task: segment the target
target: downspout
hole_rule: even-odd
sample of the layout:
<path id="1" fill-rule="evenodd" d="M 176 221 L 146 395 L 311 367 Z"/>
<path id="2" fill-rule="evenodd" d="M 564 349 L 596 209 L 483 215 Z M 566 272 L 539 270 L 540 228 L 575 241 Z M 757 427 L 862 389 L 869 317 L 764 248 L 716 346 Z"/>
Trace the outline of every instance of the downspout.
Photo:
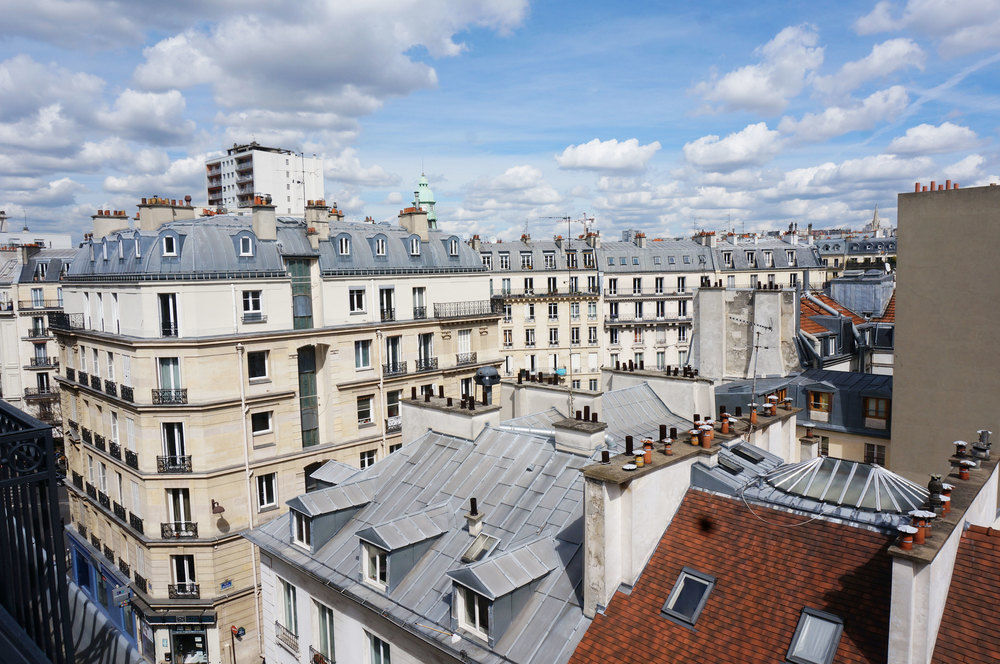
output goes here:
<path id="1" fill-rule="evenodd" d="M 799 334 L 806 342 L 804 345 L 811 353 L 814 357 L 814 368 L 821 368 L 822 360 L 815 346 L 819 344 L 819 340 L 813 335 L 805 331 L 800 329 Z"/>
<path id="2" fill-rule="evenodd" d="M 244 466 L 247 500 L 248 525 L 251 530 L 254 526 L 252 480 L 252 471 L 250 467 L 250 439 L 247 423 L 248 407 L 246 401 L 246 394 L 244 374 L 243 370 L 245 353 L 245 346 L 241 343 L 237 343 L 236 347 L 240 390 L 241 414 L 244 443 Z M 252 575 L 255 601 L 255 615 L 258 649 L 263 658 L 263 644 L 261 624 L 261 605 L 260 588 L 257 582 L 257 569 L 256 544 L 250 543 Z"/>
<path id="3" fill-rule="evenodd" d="M 380 328 L 375 331 L 376 336 L 379 383 L 378 381 L 379 404 L 379 412 L 383 412 L 385 402 L 384 387 L 384 374 L 381 349 L 382 349 L 383 333 Z M 383 458 L 387 455 L 386 434 L 386 424 L 385 421 L 381 427 L 381 445 Z"/>

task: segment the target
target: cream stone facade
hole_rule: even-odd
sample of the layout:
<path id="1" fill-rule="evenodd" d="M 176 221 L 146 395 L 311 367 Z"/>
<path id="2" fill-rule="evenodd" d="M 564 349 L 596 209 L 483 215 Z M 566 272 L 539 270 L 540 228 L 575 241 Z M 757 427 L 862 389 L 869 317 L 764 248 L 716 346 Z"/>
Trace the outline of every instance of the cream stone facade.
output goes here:
<path id="1" fill-rule="evenodd" d="M 489 290 L 489 276 L 475 253 L 456 237 L 430 230 L 423 211 L 408 208 L 396 225 L 346 222 L 321 202 L 308 206 L 305 219 L 276 217 L 273 206 L 256 198 L 252 216 L 220 215 L 195 219 L 191 207 L 151 198 L 141 207 L 136 229 L 104 223 L 76 255 L 62 283 L 67 314 L 51 316 L 64 370 L 59 378 L 70 468 L 71 547 L 102 564 L 101 575 L 111 587 L 130 587 L 134 595 L 125 615 L 126 628 L 153 661 L 253 662 L 261 653 L 256 549 L 237 534 L 284 513 L 286 501 L 308 489 L 308 473 L 331 459 L 363 469 L 401 446 L 400 401 L 422 390 L 458 397 L 475 389 L 472 377 L 478 368 L 499 365 L 497 319 Z M 229 627 L 243 627 L 246 635 L 233 640 Z M 455 295 L 457 280 L 461 280 L 461 303 Z"/>

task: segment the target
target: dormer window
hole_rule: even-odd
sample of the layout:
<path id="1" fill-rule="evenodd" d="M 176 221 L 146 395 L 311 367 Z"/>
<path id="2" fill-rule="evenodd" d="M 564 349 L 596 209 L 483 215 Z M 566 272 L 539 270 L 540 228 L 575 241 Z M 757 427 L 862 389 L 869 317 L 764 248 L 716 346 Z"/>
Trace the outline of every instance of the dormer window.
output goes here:
<path id="1" fill-rule="evenodd" d="M 386 256 L 386 239 L 382 237 L 375 238 L 375 252 L 376 256 Z"/>
<path id="2" fill-rule="evenodd" d="M 176 239 L 172 236 L 167 235 L 162 238 L 162 252 L 163 256 L 177 256 L 176 245 Z"/>
<path id="3" fill-rule="evenodd" d="M 363 565 L 363 578 L 365 582 L 382 590 L 386 590 L 388 586 L 388 552 L 368 542 L 363 542 L 364 555 L 362 563 Z"/>
<path id="4" fill-rule="evenodd" d="M 843 621 L 836 615 L 805 607 L 802 612 L 786 657 L 789 662 L 796 664 L 832 664 L 836 653 L 843 630 Z"/>
<path id="5" fill-rule="evenodd" d="M 134 254 L 136 258 L 140 258 L 141 256 L 140 239 L 137 235 L 134 239 Z"/>
<path id="6" fill-rule="evenodd" d="M 730 251 L 722 251 L 724 266 L 731 269 L 734 266 L 733 259 L 733 253 Z"/>
<path id="7" fill-rule="evenodd" d="M 95 253 L 93 243 L 89 243 L 89 260 L 94 263 L 95 257 Z"/>
<path id="8" fill-rule="evenodd" d="M 485 640 L 489 638 L 489 615 L 492 602 L 488 598 L 460 585 L 456 585 L 457 609 L 457 616 L 459 627 Z"/>
<path id="9" fill-rule="evenodd" d="M 410 237 L 410 254 L 414 256 L 420 255 L 420 241 L 419 237 Z"/>
<path id="10" fill-rule="evenodd" d="M 35 268 L 34 281 L 41 281 L 45 279 L 47 272 L 47 268 L 48 264 L 45 262 L 40 262 L 36 264 Z"/>
<path id="11" fill-rule="evenodd" d="M 311 549 L 311 534 L 310 521 L 304 514 L 291 510 L 292 517 L 293 543 L 307 549 Z"/>
<path id="12" fill-rule="evenodd" d="M 457 239 L 453 238 L 449 240 L 449 255 L 453 257 L 458 256 L 459 250 L 459 243 Z"/>
<path id="13" fill-rule="evenodd" d="M 706 603 L 709 595 L 715 584 L 715 578 L 692 569 L 684 567 L 679 577 L 661 610 L 663 615 L 685 626 L 693 627 Z"/>
<path id="14" fill-rule="evenodd" d="M 789 266 L 796 266 L 796 255 L 794 250 L 789 250 L 785 252 Z"/>
<path id="15" fill-rule="evenodd" d="M 350 238 L 345 236 L 341 236 L 338 241 L 339 255 L 346 256 L 350 255 Z"/>
<path id="16" fill-rule="evenodd" d="M 774 267 L 773 253 L 772 251 L 764 251 L 764 259 L 765 267 Z"/>
<path id="17" fill-rule="evenodd" d="M 124 240 L 119 237 L 118 244 L 118 254 L 119 260 L 124 260 Z"/>
<path id="18" fill-rule="evenodd" d="M 253 256 L 253 246 L 252 239 L 248 236 L 240 236 L 240 256 L 243 257 Z"/>
<path id="19" fill-rule="evenodd" d="M 753 251 L 749 251 L 745 253 L 746 257 L 746 261 L 749 267 L 757 267 L 756 255 Z"/>

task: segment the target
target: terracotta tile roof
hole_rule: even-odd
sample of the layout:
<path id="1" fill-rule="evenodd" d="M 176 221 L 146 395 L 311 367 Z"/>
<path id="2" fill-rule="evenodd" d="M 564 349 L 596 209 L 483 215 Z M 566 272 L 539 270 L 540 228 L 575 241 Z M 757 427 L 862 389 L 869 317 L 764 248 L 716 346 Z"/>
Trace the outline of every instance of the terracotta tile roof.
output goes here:
<path id="1" fill-rule="evenodd" d="M 817 305 L 807 298 L 803 296 L 800 301 L 800 328 L 810 334 L 820 334 L 830 332 L 828 328 L 811 319 L 814 315 L 828 317 L 834 315 L 825 309 Z M 820 293 L 814 293 L 813 297 L 850 319 L 856 324 L 865 323 L 865 319 L 838 303 L 827 295 Z"/>
<path id="2" fill-rule="evenodd" d="M 753 505 L 755 517 L 742 502 L 692 489 L 687 495 L 630 595 L 616 593 L 605 613 L 596 617 L 571 659 L 570 664 L 728 662 L 771 664 L 784 661 L 804 606 L 834 613 L 844 620 L 844 631 L 834 660 L 838 663 L 885 663 L 887 656 L 891 583 L 890 537 L 876 532 Z M 715 576 L 717 581 L 693 630 L 662 617 L 660 611 L 684 566 Z"/>
<path id="3" fill-rule="evenodd" d="M 895 322 L 895 290 L 887 304 L 884 312 L 881 317 L 872 319 L 878 322 L 893 323 Z"/>
<path id="4" fill-rule="evenodd" d="M 1000 531 L 979 526 L 971 526 L 962 536 L 955 563 L 953 575 L 931 664 L 952 664 L 994 662 L 1000 661 L 1000 635 L 992 618 L 995 613 L 996 600 L 1000 593 Z"/>

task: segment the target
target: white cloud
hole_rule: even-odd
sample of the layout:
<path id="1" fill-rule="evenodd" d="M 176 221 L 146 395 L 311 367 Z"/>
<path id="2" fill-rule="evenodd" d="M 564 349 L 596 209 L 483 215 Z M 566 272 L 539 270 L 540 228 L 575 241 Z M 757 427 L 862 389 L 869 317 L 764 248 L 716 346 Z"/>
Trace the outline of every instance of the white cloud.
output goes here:
<path id="1" fill-rule="evenodd" d="M 970 181 L 981 172 L 981 167 L 985 164 L 986 160 L 980 154 L 971 154 L 953 164 L 947 166 L 942 169 L 943 174 L 950 179 L 960 181 Z"/>
<path id="2" fill-rule="evenodd" d="M 928 156 L 905 159 L 889 154 L 878 154 L 862 158 L 846 160 L 840 163 L 828 162 L 816 166 L 794 169 L 785 172 L 782 179 L 773 186 L 762 190 L 762 196 L 773 199 L 804 197 L 842 196 L 861 187 L 871 189 L 896 181 L 916 179 L 933 168 L 933 161 Z"/>
<path id="3" fill-rule="evenodd" d="M 760 57 L 760 62 L 731 71 L 720 78 L 716 76 L 695 86 L 694 92 L 710 102 L 722 105 L 712 110 L 748 110 L 766 114 L 777 114 L 786 107 L 790 99 L 798 95 L 805 85 L 808 75 L 823 63 L 823 47 L 817 47 L 818 36 L 813 26 L 788 26 L 756 52 Z"/>
<path id="4" fill-rule="evenodd" d="M 74 72 L 55 64 L 41 64 L 25 54 L 19 54 L 0 63 L 0 115 L 0 121 L 18 120 L 34 113 L 40 108 L 57 103 L 64 109 L 74 114 L 87 110 L 104 87 L 104 81 L 100 78 L 86 73 Z"/>
<path id="5" fill-rule="evenodd" d="M 635 172 L 644 170 L 655 153 L 662 147 L 658 140 L 645 145 L 640 145 L 638 139 L 634 138 L 619 142 L 616 138 L 604 142 L 596 138 L 586 143 L 566 147 L 562 153 L 554 157 L 560 168 L 604 171 Z"/>
<path id="6" fill-rule="evenodd" d="M 176 144 L 190 137 L 196 128 L 194 122 L 183 118 L 186 106 L 185 98 L 177 89 L 161 93 L 153 92 L 142 92 L 126 88 L 116 99 L 112 108 L 105 110 L 99 114 L 99 122 L 110 131 L 129 139 L 158 144 Z"/>
<path id="7" fill-rule="evenodd" d="M 912 30 L 936 40 L 940 52 L 949 56 L 956 56 L 1000 47 L 1000 0 L 964 0 L 957 2 L 950 0 L 908 0 L 898 15 L 893 4 L 883 0 L 870 13 L 856 20 L 854 27 L 859 34 L 871 34 L 890 31 Z"/>
<path id="8" fill-rule="evenodd" d="M 923 50 L 911 39 L 897 38 L 874 45 L 871 51 L 865 58 L 844 64 L 836 74 L 827 76 L 818 76 L 814 78 L 812 86 L 829 97 L 837 98 L 847 94 L 864 83 L 872 80 L 884 78 L 899 70 L 910 67 L 915 67 L 922 70 L 925 57 Z"/>
<path id="9" fill-rule="evenodd" d="M 704 136 L 683 146 L 683 152 L 688 162 L 703 169 L 723 172 L 732 171 L 750 165 L 762 163 L 770 159 L 780 150 L 782 144 L 779 132 L 768 129 L 766 123 L 760 123 L 749 125 L 742 130 L 721 138 L 717 135 Z"/>
<path id="10" fill-rule="evenodd" d="M 355 148 L 346 148 L 335 158 L 326 160 L 325 169 L 325 176 L 329 179 L 349 184 L 374 187 L 384 187 L 397 185 L 400 180 L 398 175 L 385 171 L 380 165 L 363 166 Z"/>
<path id="11" fill-rule="evenodd" d="M 978 138 L 975 132 L 969 128 L 949 122 L 945 122 L 938 126 L 923 124 L 909 128 L 903 136 L 893 139 L 888 148 L 889 152 L 902 155 L 913 154 L 928 154 L 957 152 L 977 146 Z"/>
<path id="12" fill-rule="evenodd" d="M 876 92 L 860 102 L 850 107 L 835 106 L 826 108 L 821 114 L 807 113 L 798 121 L 788 117 L 782 119 L 777 128 L 786 135 L 794 135 L 799 142 L 818 142 L 850 132 L 871 129 L 879 123 L 896 117 L 904 110 L 909 102 L 909 98 L 902 86 L 894 86 L 888 89 Z"/>
<path id="13" fill-rule="evenodd" d="M 398 205 L 402 204 L 403 200 L 403 196 L 398 192 L 389 192 L 384 201 L 385 204 L 392 205 Z"/>
<path id="14" fill-rule="evenodd" d="M 109 176 L 104 179 L 103 187 L 108 193 L 131 194 L 138 197 L 156 194 L 171 197 L 179 198 L 191 194 L 197 204 L 205 195 L 205 154 L 199 154 L 172 161 L 163 171 L 143 174 L 129 174 L 122 176 Z"/>
<path id="15" fill-rule="evenodd" d="M 75 202 L 76 193 L 85 189 L 81 184 L 67 177 L 63 177 L 49 182 L 41 187 L 11 192 L 10 196 L 11 200 L 22 205 L 38 205 L 59 206 L 71 204 Z"/>

